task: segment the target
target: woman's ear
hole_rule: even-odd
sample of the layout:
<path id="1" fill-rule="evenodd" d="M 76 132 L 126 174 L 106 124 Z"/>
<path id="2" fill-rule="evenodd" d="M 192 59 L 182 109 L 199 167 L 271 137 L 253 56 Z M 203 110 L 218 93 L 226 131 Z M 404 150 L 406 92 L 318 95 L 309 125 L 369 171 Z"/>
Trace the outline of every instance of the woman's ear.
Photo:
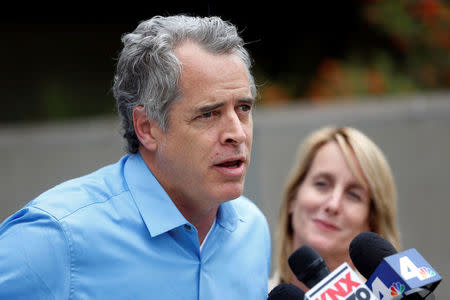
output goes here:
<path id="1" fill-rule="evenodd" d="M 159 125 L 157 121 L 150 120 L 145 109 L 141 104 L 133 109 L 133 123 L 136 134 L 142 146 L 148 150 L 152 151 L 156 151 L 161 136 L 162 130 Z"/>

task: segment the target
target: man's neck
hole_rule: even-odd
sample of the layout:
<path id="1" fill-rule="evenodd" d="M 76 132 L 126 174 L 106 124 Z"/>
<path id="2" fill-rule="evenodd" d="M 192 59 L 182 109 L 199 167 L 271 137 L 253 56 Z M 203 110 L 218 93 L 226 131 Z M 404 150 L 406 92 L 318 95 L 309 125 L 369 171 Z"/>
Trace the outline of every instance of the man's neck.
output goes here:
<path id="1" fill-rule="evenodd" d="M 140 149 L 140 153 L 143 159 L 153 174 L 155 176 L 167 193 L 172 201 L 180 212 L 185 218 L 188 221 L 197 229 L 198 233 L 199 244 L 201 244 L 205 238 L 214 222 L 218 208 L 218 203 L 211 203 L 210 205 L 206 202 L 207 207 L 205 207 L 205 201 L 203 201 L 203 207 L 200 206 L 201 201 L 197 201 L 184 194 L 178 194 L 173 190 L 171 190 L 160 181 L 160 173 L 158 167 L 156 166 L 154 154 L 142 147 Z"/>
<path id="2" fill-rule="evenodd" d="M 197 222 L 197 224 L 191 223 L 197 228 L 198 234 L 199 244 L 201 245 L 214 223 L 215 217 L 216 219 L 217 209 L 215 209 L 214 212 L 207 216 Z"/>
<path id="3" fill-rule="evenodd" d="M 187 207 L 179 203 L 176 199 L 172 199 L 175 205 L 183 216 L 197 229 L 198 235 L 199 244 L 201 245 L 206 236 L 214 223 L 217 213 L 219 207 L 216 206 L 212 208 L 201 211 Z"/>

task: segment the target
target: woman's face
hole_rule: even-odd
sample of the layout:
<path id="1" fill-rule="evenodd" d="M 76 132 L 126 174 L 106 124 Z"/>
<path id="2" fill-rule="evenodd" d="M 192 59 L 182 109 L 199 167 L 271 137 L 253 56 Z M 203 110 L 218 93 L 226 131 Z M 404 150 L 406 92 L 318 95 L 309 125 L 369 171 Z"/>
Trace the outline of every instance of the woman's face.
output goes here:
<path id="1" fill-rule="evenodd" d="M 361 184 L 353 174 L 347 163 L 341 150 L 336 142 L 332 141 L 325 144 L 318 151 L 306 176 L 300 185 L 294 199 L 290 204 L 289 210 L 292 215 L 292 226 L 294 231 L 293 244 L 294 250 L 303 245 L 311 246 L 327 259 L 340 260 L 339 264 L 349 260 L 348 255 L 349 244 L 358 233 L 369 230 L 369 219 L 370 201 L 368 187 L 366 183 Z M 363 178 L 361 170 L 356 158 L 352 156 L 355 165 Z"/>

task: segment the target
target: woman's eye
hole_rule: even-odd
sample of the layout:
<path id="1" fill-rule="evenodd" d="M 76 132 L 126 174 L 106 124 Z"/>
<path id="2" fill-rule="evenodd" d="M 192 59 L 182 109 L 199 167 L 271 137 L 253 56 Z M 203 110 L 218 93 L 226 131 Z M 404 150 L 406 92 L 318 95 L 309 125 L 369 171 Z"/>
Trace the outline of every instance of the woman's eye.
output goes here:
<path id="1" fill-rule="evenodd" d="M 355 199 L 356 200 L 361 200 L 361 196 L 357 193 L 356 192 L 352 192 L 350 191 L 349 193 L 351 197 Z"/>
<path id="2" fill-rule="evenodd" d="M 324 187 L 328 184 L 324 181 L 316 181 L 314 185 L 320 187 Z"/>

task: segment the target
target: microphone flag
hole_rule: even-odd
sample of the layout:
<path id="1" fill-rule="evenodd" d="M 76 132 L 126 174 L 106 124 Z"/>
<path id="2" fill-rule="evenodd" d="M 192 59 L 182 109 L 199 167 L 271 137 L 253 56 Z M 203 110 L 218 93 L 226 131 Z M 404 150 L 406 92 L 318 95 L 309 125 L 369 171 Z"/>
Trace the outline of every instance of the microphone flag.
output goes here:
<path id="1" fill-rule="evenodd" d="M 381 300 L 389 300 L 404 294 L 410 294 L 416 290 L 420 290 L 425 288 L 431 293 L 436 287 L 442 279 L 435 269 L 421 256 L 415 248 L 412 248 L 392 255 L 384 258 L 367 281 L 366 284 L 377 297 Z"/>
<path id="2" fill-rule="evenodd" d="M 343 299 L 348 300 L 379 300 L 375 296 L 351 267 L 347 263 L 343 263 L 337 268 L 307 292 L 304 299 L 313 300 L 339 300 Z"/>

